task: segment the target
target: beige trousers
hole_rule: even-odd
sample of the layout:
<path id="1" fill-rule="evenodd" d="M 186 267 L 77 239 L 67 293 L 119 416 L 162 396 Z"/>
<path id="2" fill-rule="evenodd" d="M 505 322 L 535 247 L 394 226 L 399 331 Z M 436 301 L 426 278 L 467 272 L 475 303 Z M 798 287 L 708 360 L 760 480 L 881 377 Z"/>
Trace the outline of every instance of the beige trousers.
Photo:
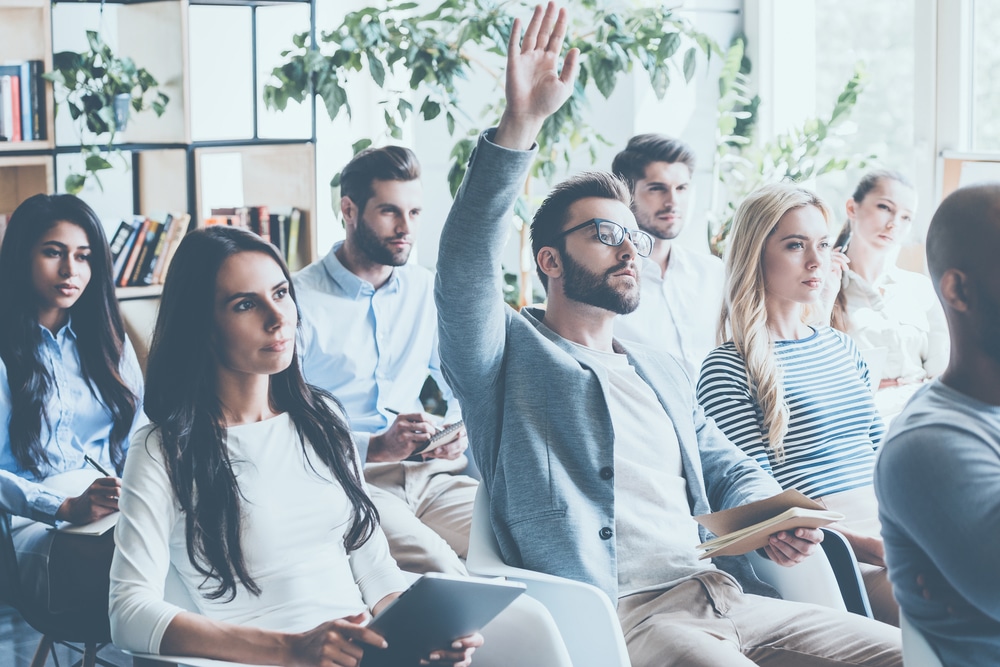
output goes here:
<path id="1" fill-rule="evenodd" d="M 902 667 L 899 629 L 853 614 L 814 605 L 798 603 L 745 594 L 732 578 L 722 572 L 708 571 L 669 590 L 635 594 L 619 599 L 618 613 L 633 667 L 757 665 L 799 667 L 842 665 L 864 665 L 874 667 Z"/>
<path id="2" fill-rule="evenodd" d="M 467 574 L 464 562 L 468 549 L 472 512 L 478 481 L 460 473 L 468 464 L 463 456 L 453 461 L 436 459 L 425 462 L 408 462 L 366 464 L 365 473 L 371 497 L 380 514 L 381 526 L 389 544 L 390 552 L 401 569 L 415 573 L 438 572 L 462 575 Z"/>

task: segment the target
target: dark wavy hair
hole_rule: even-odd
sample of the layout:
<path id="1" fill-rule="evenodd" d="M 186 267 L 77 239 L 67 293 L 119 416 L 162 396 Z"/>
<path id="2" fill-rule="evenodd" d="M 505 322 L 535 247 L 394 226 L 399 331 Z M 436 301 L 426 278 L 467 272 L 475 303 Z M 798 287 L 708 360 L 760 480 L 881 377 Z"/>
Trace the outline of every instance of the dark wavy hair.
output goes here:
<path id="1" fill-rule="evenodd" d="M 219 226 L 190 232 L 178 247 L 165 282 L 147 364 L 145 411 L 159 432 L 166 467 L 177 500 L 185 514 L 187 551 L 191 564 L 217 586 L 204 594 L 208 599 L 235 598 L 238 582 L 256 596 L 262 591 L 247 570 L 241 538 L 241 494 L 226 444 L 227 433 L 216 386 L 216 359 L 213 343 L 215 285 L 220 267 L 227 258 L 245 252 L 260 252 L 274 259 L 289 282 L 289 296 L 296 300 L 289 272 L 278 250 L 251 232 L 237 228 Z M 288 413 L 302 441 L 303 450 L 310 447 L 345 490 L 353 508 L 353 521 L 343 543 L 348 551 L 360 548 L 372 534 L 380 517 L 363 488 L 348 426 L 330 406 L 337 401 L 324 390 L 305 384 L 296 354 L 288 368 L 270 376 L 269 398 L 274 409 Z"/>
<path id="2" fill-rule="evenodd" d="M 102 225 L 94 211 L 82 200 L 72 195 L 52 195 L 38 194 L 23 201 L 10 217 L 0 252 L 0 355 L 7 370 L 11 399 L 9 434 L 12 452 L 20 468 L 42 478 L 42 468 L 49 460 L 41 439 L 42 419 L 49 420 L 45 405 L 55 382 L 41 355 L 42 338 L 38 320 L 39 306 L 32 276 L 35 248 L 42 236 L 59 222 L 68 222 L 81 228 L 86 234 L 90 248 L 90 281 L 69 311 L 78 346 L 82 374 L 95 396 L 100 397 L 112 415 L 112 427 L 109 440 L 109 454 L 116 471 L 121 474 L 124 461 L 124 443 L 130 432 L 138 406 L 138 398 L 121 376 L 120 367 L 125 345 L 125 330 L 114 291 L 111 255 Z"/>

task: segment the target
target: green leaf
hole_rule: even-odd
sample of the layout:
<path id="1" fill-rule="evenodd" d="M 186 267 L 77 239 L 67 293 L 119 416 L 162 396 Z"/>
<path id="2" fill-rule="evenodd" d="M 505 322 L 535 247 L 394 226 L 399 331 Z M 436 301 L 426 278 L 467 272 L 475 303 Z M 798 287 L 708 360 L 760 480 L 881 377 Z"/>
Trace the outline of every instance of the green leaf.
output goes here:
<path id="1" fill-rule="evenodd" d="M 446 119 L 447 127 L 449 135 L 453 135 L 455 128 L 455 118 L 451 112 L 446 112 Z"/>
<path id="2" fill-rule="evenodd" d="M 352 144 L 352 151 L 353 155 L 356 155 L 365 149 L 372 145 L 372 139 L 364 138 Z M 334 178 L 337 182 L 336 185 L 339 185 L 339 174 Z"/>
<path id="3" fill-rule="evenodd" d="M 690 47 L 685 54 L 683 64 L 683 71 L 686 81 L 690 82 L 694 75 L 696 66 L 696 59 L 697 53 L 695 47 Z"/>
<path id="4" fill-rule="evenodd" d="M 90 154 L 85 161 L 85 169 L 89 172 L 95 172 L 101 170 L 112 169 L 112 164 L 99 154 Z"/>
<path id="5" fill-rule="evenodd" d="M 670 33 L 662 35 L 656 54 L 661 61 L 671 58 L 677 51 L 681 42 L 681 37 L 679 33 Z"/>
<path id="6" fill-rule="evenodd" d="M 66 178 L 64 184 L 66 192 L 73 195 L 79 194 L 82 190 L 86 181 L 86 176 L 84 175 L 71 173 Z"/>
<path id="7" fill-rule="evenodd" d="M 431 100 L 428 96 L 421 105 L 420 112 L 425 120 L 432 120 L 438 116 L 441 111 L 441 107 L 439 103 Z"/>
<path id="8" fill-rule="evenodd" d="M 379 88 L 384 87 L 385 75 L 385 70 L 381 61 L 369 51 L 365 53 L 367 59 L 369 70 L 373 80 Z"/>

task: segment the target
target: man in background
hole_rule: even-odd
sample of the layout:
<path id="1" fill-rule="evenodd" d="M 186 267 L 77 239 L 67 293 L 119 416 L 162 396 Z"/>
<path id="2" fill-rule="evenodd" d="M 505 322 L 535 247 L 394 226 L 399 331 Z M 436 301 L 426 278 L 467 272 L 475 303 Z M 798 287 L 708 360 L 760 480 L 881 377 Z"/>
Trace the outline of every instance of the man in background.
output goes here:
<path id="1" fill-rule="evenodd" d="M 639 306 L 634 312 L 617 317 L 614 334 L 622 340 L 640 343 L 670 353 L 680 361 L 692 382 L 697 380 L 702 362 L 709 352 L 715 348 L 724 290 L 724 267 L 720 259 L 710 254 L 693 252 L 673 242 L 684 227 L 689 210 L 692 177 L 695 166 L 694 152 L 685 142 L 659 134 L 641 134 L 631 138 L 626 147 L 613 160 L 612 171 L 629 184 L 632 196 L 632 209 L 639 228 L 654 237 L 653 249 L 649 257 L 639 263 L 643 289 Z"/>
<path id="2" fill-rule="evenodd" d="M 517 313 L 502 302 L 500 258 L 509 229 L 509 215 L 535 157 L 536 137 L 546 118 L 561 106 L 573 90 L 579 51 L 560 52 L 569 18 L 551 3 L 544 9 L 537 7 L 520 41 L 521 21 L 514 21 L 507 55 L 505 111 L 497 128 L 482 132 L 441 236 L 436 289 L 443 370 L 460 399 L 490 500 L 491 521 L 504 560 L 509 564 L 597 585 L 616 606 L 631 661 L 635 667 L 746 665 L 827 666 L 837 664 L 900 667 L 899 630 L 859 615 L 757 595 L 770 590 L 757 579 L 746 557 L 699 559 L 695 545 L 704 538 L 693 516 L 770 497 L 782 491 L 774 479 L 722 435 L 697 404 L 691 384 L 675 358 L 644 346 L 626 347 L 613 338 L 613 318 L 636 308 L 640 284 L 636 261 L 652 252 L 653 240 L 635 226 L 627 185 L 609 173 L 581 173 L 556 186 L 535 213 L 531 228 L 536 267 L 548 297 L 546 310 L 526 308 Z M 774 562 L 791 566 L 815 552 L 822 532 L 802 527 L 770 535 L 765 551 Z"/>
<path id="3" fill-rule="evenodd" d="M 920 388 L 893 423 L 876 463 L 875 482 L 889 575 L 902 613 L 921 631 L 947 667 L 1000 664 L 1000 439 L 1000 275 L 995 264 L 1000 251 L 1000 183 L 961 188 L 944 200 L 931 220 L 926 246 L 930 274 L 947 319 L 951 338 L 950 362 L 943 375 Z"/>
<path id="4" fill-rule="evenodd" d="M 429 373 L 434 378 L 448 403 L 447 423 L 460 420 L 459 408 L 439 370 L 437 323 L 431 271 L 408 261 L 423 202 L 419 163 L 411 150 L 396 145 L 362 151 L 342 171 L 340 207 L 346 231 L 345 241 L 335 244 L 328 255 L 299 272 L 293 280 L 303 318 L 301 356 L 306 380 L 331 392 L 344 406 L 376 507 L 393 556 L 403 570 L 420 573 L 431 571 L 464 574 L 476 480 L 459 473 L 465 469 L 467 440 L 462 428 L 428 451 L 428 440 L 439 428 L 422 409 L 419 395 Z"/>

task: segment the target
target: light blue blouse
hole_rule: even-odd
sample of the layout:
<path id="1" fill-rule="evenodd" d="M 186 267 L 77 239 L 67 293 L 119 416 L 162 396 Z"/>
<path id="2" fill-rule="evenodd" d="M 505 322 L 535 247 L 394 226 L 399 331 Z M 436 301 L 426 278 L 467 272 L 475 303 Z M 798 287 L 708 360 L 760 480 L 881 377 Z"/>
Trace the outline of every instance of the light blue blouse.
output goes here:
<path id="1" fill-rule="evenodd" d="M 40 478 L 20 467 L 12 452 L 9 433 L 11 413 L 11 393 L 6 365 L 0 359 L 0 420 L 4 427 L 0 431 L 0 505 L 15 515 L 54 524 L 55 514 L 67 495 L 45 485 L 45 479 L 62 473 L 85 468 L 84 455 L 88 455 L 109 471 L 113 471 L 108 445 L 112 426 L 112 416 L 108 407 L 83 378 L 76 334 L 69 322 L 54 335 L 42 326 L 42 359 L 52 375 L 52 385 L 46 402 L 47 420 L 43 417 L 40 435 L 49 458 L 48 464 L 43 464 Z M 121 367 L 122 378 L 138 397 L 133 430 L 139 425 L 142 414 L 142 375 L 134 350 L 126 337 Z M 128 448 L 127 437 L 122 448 Z"/>

